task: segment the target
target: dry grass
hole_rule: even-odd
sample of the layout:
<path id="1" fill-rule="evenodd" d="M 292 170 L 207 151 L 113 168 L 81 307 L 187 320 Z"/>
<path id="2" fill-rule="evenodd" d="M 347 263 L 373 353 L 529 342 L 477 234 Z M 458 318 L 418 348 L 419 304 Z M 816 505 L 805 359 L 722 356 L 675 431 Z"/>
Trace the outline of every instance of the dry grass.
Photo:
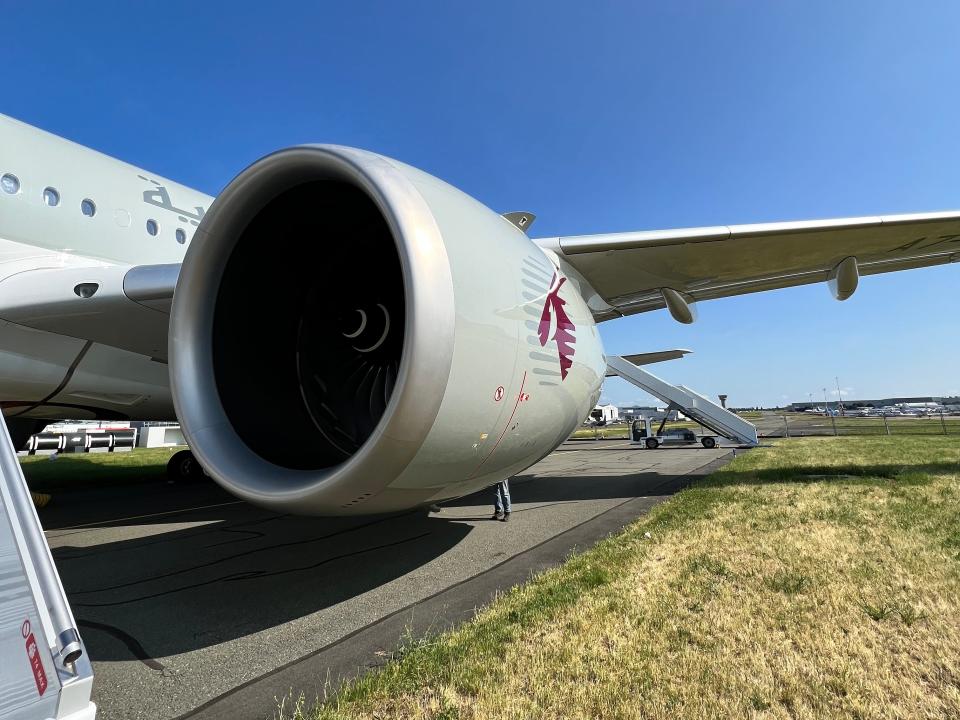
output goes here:
<path id="1" fill-rule="evenodd" d="M 752 451 L 662 506 L 624 532 L 506 595 L 453 633 L 407 644 L 389 666 L 352 684 L 319 709 L 299 708 L 298 717 L 339 718 L 693 718 L 716 717 L 789 718 L 960 718 L 960 445 L 950 438 L 839 438 L 784 440 L 772 448 Z"/>

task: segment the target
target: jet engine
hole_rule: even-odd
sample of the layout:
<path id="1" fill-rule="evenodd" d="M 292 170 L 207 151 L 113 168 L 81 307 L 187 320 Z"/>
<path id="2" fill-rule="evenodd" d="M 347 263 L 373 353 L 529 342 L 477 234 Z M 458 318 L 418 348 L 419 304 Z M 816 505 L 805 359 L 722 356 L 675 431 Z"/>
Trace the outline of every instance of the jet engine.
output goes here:
<path id="1" fill-rule="evenodd" d="M 304 146 L 282 150 L 256 162 L 231 182 L 204 216 L 184 259 L 171 310 L 169 360 L 174 403 L 189 445 L 208 473 L 228 490 L 252 502 L 283 511 L 319 515 L 371 513 L 403 509 L 468 494 L 528 467 L 561 443 L 595 405 L 606 368 L 598 333 L 574 279 L 566 277 L 556 256 L 533 243 L 518 227 L 462 192 L 426 173 L 377 154 L 339 146 Z"/>

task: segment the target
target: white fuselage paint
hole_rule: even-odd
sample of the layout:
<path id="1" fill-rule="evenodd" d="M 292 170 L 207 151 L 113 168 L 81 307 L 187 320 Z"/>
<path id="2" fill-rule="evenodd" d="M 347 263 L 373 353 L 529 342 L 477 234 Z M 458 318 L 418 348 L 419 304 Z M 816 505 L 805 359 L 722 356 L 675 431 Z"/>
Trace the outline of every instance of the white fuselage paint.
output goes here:
<path id="1" fill-rule="evenodd" d="M 196 223 L 213 198 L 0 114 L 0 175 L 11 174 L 17 178 L 19 191 L 12 195 L 0 189 L 0 282 L 22 272 L 45 268 L 180 263 L 192 236 Z M 81 339 L 39 331 L 0 320 L 0 400 L 5 415 L 45 418 L 131 417 L 141 419 L 172 419 L 173 411 L 166 366 L 141 355 L 99 344 L 89 345 Z M 44 201 L 45 188 L 54 188 L 60 203 L 52 208 Z M 81 203 L 89 198 L 97 208 L 92 218 L 82 214 Z M 157 236 L 148 234 L 147 221 L 158 224 Z M 149 204 L 143 199 L 146 191 L 159 204 Z M 177 229 L 182 230 L 185 243 L 178 242 Z"/>

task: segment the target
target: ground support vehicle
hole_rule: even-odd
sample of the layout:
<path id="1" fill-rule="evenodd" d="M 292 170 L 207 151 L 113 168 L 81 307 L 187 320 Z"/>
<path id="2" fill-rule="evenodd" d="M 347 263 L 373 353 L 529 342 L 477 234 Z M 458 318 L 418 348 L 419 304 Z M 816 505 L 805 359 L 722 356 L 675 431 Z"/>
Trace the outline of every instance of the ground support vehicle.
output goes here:
<path id="1" fill-rule="evenodd" d="M 701 444 L 704 448 L 711 449 L 717 446 L 718 438 L 712 435 L 697 435 L 692 429 L 680 428 L 665 430 L 666 416 L 656 432 L 652 432 L 651 424 L 647 418 L 636 418 L 631 425 L 630 433 L 632 442 L 641 444 L 648 449 L 655 449 L 661 446 L 676 446 Z"/>
<path id="2" fill-rule="evenodd" d="M 756 427 L 751 423 L 689 388 L 681 385 L 672 385 L 635 364 L 629 358 L 638 356 L 607 356 L 607 376 L 618 376 L 667 403 L 667 410 L 677 410 L 715 434 L 712 438 L 713 446 L 716 446 L 716 437 L 725 437 L 740 445 L 753 447 L 759 443 Z M 651 443 L 652 448 L 661 445 L 658 438 L 656 444 Z M 647 434 L 652 439 L 658 434 Z M 676 444 L 687 444 L 685 441 Z"/>

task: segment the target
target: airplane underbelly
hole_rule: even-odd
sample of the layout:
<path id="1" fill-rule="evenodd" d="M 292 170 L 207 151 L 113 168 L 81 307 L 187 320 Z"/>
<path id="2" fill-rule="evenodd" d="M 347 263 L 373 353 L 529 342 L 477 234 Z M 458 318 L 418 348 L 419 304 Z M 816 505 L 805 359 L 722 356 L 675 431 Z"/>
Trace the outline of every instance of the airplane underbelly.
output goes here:
<path id="1" fill-rule="evenodd" d="M 61 335 L 35 330 L 0 320 L 0 406 L 5 417 L 137 419 L 175 419 L 169 389 L 167 366 L 137 354 Z"/>
<path id="2" fill-rule="evenodd" d="M 0 398 L 6 414 L 10 414 L 7 410 L 15 403 L 36 401 L 47 396 L 56 390 L 74 360 L 84 347 L 84 341 L 34 330 L 6 322 L 0 321 Z"/>

